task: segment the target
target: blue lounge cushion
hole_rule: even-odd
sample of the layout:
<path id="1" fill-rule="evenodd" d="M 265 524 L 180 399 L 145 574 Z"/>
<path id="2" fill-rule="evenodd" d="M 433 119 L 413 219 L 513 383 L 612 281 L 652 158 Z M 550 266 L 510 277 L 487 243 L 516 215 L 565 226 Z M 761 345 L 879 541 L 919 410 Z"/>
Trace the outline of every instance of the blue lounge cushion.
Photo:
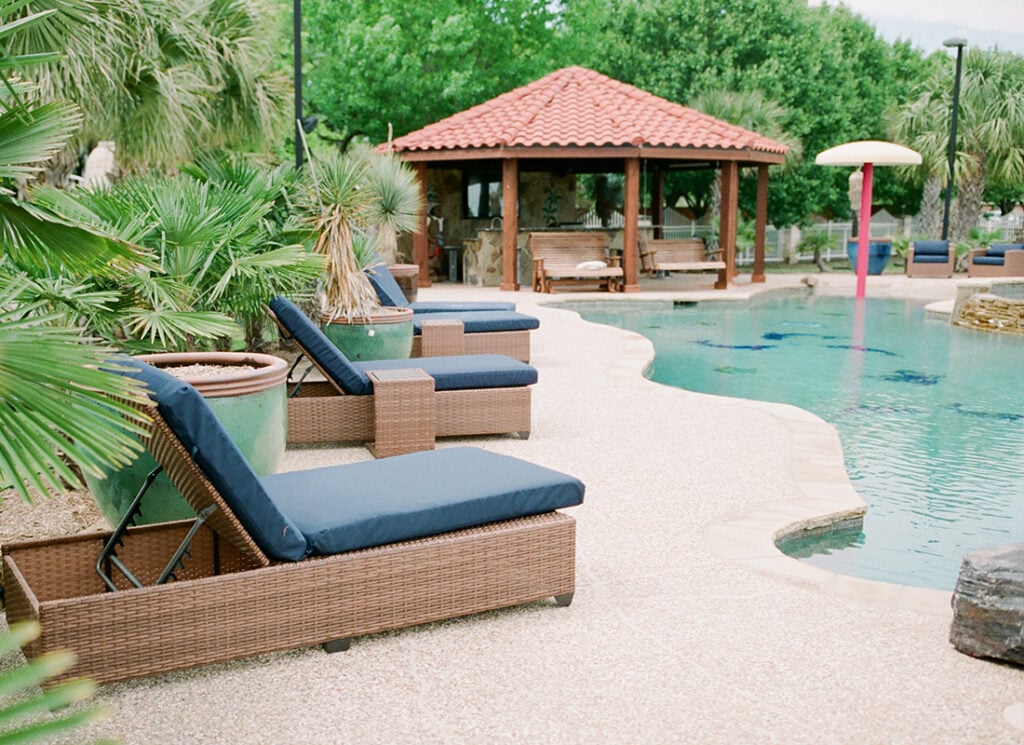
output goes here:
<path id="1" fill-rule="evenodd" d="M 515 303 L 504 301 L 414 301 L 410 305 L 416 315 L 447 312 L 462 313 L 466 312 L 501 311 L 514 312 L 516 308 Z"/>
<path id="2" fill-rule="evenodd" d="M 539 328 L 539 320 L 531 316 L 514 312 L 504 311 L 481 311 L 466 313 L 438 312 L 421 315 L 414 313 L 413 322 L 414 334 L 422 334 L 422 322 L 444 320 L 459 320 L 464 324 L 464 333 L 500 332 L 530 330 Z"/>
<path id="3" fill-rule="evenodd" d="M 308 556 L 311 549 L 302 532 L 286 515 L 279 511 L 275 503 L 267 494 L 256 475 L 201 395 L 189 384 L 140 360 L 118 357 L 118 363 L 124 363 L 124 368 L 116 371 L 134 377 L 144 382 L 161 415 L 199 467 L 221 495 L 257 545 L 273 559 L 296 561 Z"/>
<path id="4" fill-rule="evenodd" d="M 926 259 L 922 257 L 932 257 L 939 256 L 943 262 L 948 259 L 949 251 L 949 240 L 934 240 L 932 241 L 914 241 L 914 255 L 915 261 L 923 260 L 923 263 L 931 263 L 936 260 L 930 258 Z"/>
<path id="5" fill-rule="evenodd" d="M 571 476 L 512 457 L 500 455 L 470 446 L 416 453 L 379 460 L 264 476 L 261 483 L 279 509 L 298 525 L 316 555 L 327 555 L 428 536 L 479 525 L 531 515 L 582 504 L 585 485 Z"/>
<path id="6" fill-rule="evenodd" d="M 277 296 L 268 303 L 270 308 L 297 343 L 311 356 L 342 391 L 351 395 L 368 395 L 372 393 L 372 385 L 366 374 L 350 362 L 347 358 L 294 303 L 282 296 Z"/>
<path id="7" fill-rule="evenodd" d="M 487 354 L 406 359 L 374 360 L 358 362 L 354 365 L 363 373 L 375 370 L 419 368 L 434 378 L 436 391 L 527 386 L 537 382 L 538 376 L 536 368 L 505 355 Z"/>
<path id="8" fill-rule="evenodd" d="M 515 311 L 515 304 L 507 301 L 446 302 L 436 301 L 418 301 L 409 303 L 404 293 L 391 273 L 385 265 L 379 264 L 365 270 L 377 294 L 379 300 L 383 306 L 411 307 L 416 314 L 425 313 L 452 312 Z"/>
<path id="9" fill-rule="evenodd" d="M 979 265 L 1004 266 L 1004 257 L 1002 256 L 979 255 L 972 258 L 974 264 Z"/>
<path id="10" fill-rule="evenodd" d="M 945 255 L 928 255 L 930 254 L 919 255 L 915 252 L 914 259 L 914 263 L 919 263 L 923 264 L 926 263 L 943 264 L 949 261 L 948 257 Z"/>
<path id="11" fill-rule="evenodd" d="M 1005 257 L 1005 252 L 1012 250 L 1024 250 L 1024 243 L 1011 243 L 1007 244 L 991 244 L 986 251 L 986 255 L 990 257 Z"/>
<path id="12" fill-rule="evenodd" d="M 387 267 L 381 263 L 363 270 L 368 276 L 382 305 L 398 307 L 409 307 L 409 303 L 402 290 Z"/>

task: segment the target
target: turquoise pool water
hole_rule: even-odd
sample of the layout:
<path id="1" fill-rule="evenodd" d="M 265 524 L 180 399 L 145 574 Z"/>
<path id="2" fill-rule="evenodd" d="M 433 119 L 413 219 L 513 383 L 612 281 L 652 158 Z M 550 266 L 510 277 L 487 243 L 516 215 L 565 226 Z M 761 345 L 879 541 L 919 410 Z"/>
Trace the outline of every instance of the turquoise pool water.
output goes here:
<path id="1" fill-rule="evenodd" d="M 870 507 L 862 524 L 782 547 L 787 553 L 839 573 L 903 584 L 952 590 L 963 555 L 978 547 L 1024 541 L 1024 338 L 972 331 L 924 317 L 923 306 L 906 302 L 868 299 L 858 321 L 853 298 L 793 297 L 744 304 L 712 303 L 649 310 L 576 307 L 586 319 L 637 331 L 653 341 L 657 357 L 647 375 L 657 381 L 698 392 L 793 404 L 817 414 L 838 429 L 851 482 Z"/>

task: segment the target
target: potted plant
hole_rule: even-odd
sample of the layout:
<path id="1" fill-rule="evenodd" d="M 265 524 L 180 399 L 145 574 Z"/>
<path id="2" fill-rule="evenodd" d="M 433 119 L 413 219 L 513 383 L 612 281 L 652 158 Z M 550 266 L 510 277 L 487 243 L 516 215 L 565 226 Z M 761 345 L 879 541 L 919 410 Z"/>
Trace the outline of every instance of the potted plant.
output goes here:
<path id="1" fill-rule="evenodd" d="M 395 156 L 358 152 L 345 156 L 333 155 L 310 163 L 310 182 L 304 192 L 303 206 L 312 217 L 311 222 L 315 238 L 314 251 L 324 256 L 324 280 L 322 298 L 322 319 L 325 335 L 352 360 L 362 360 L 408 357 L 411 352 L 413 329 L 411 309 L 382 306 L 364 270 L 382 260 L 393 260 L 397 253 L 397 234 L 415 228 L 421 206 L 417 190 L 409 197 L 416 184 Z"/>

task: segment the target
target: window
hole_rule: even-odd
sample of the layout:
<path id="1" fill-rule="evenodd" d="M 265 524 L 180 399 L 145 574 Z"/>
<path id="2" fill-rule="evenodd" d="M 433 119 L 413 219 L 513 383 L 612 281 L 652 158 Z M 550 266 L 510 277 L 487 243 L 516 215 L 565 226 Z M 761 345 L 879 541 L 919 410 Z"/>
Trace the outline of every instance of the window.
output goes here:
<path id="1" fill-rule="evenodd" d="M 469 218 L 491 218 L 501 216 L 503 212 L 503 204 L 500 172 L 464 171 L 463 176 L 463 195 L 464 217 Z"/>

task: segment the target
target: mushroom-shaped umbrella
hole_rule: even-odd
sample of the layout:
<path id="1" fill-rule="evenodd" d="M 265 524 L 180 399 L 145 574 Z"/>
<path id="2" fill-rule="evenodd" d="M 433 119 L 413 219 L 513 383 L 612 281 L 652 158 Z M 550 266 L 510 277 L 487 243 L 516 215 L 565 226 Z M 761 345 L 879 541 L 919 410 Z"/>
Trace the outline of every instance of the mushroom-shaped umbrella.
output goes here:
<path id="1" fill-rule="evenodd" d="M 863 183 L 861 197 L 861 224 L 858 238 L 857 273 L 857 286 L 856 295 L 858 299 L 864 298 L 867 274 L 872 193 L 873 165 L 919 165 L 922 161 L 921 155 L 915 151 L 894 143 L 879 141 L 856 141 L 836 146 L 818 154 L 815 161 L 817 165 L 840 166 L 863 166 Z"/>

